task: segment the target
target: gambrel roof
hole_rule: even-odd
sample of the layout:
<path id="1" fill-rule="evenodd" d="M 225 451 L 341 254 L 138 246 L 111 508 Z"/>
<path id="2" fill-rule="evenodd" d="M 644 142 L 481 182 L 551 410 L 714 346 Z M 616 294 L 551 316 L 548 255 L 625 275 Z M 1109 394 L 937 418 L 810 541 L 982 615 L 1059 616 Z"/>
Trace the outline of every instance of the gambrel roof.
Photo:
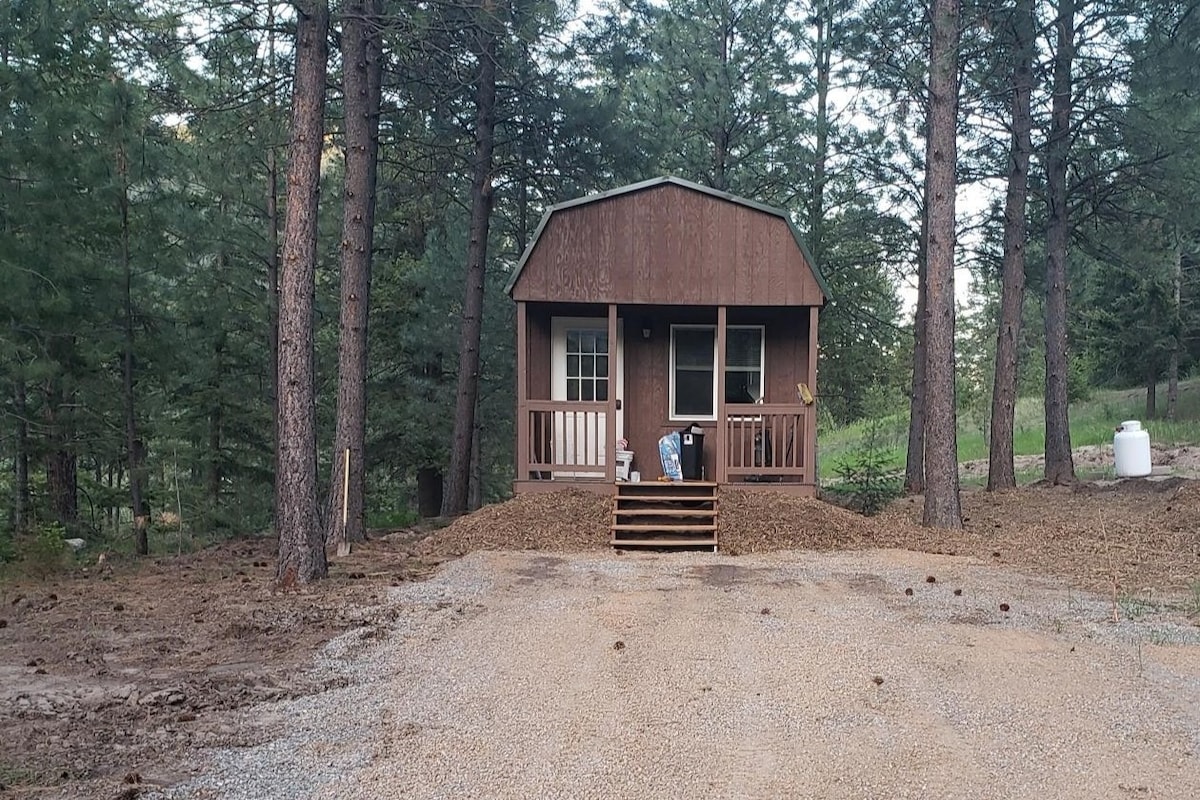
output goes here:
<path id="1" fill-rule="evenodd" d="M 547 209 L 505 289 L 517 300 L 553 302 L 779 306 L 820 306 L 830 297 L 829 289 L 786 211 L 674 177 L 657 178 L 557 204 Z"/>

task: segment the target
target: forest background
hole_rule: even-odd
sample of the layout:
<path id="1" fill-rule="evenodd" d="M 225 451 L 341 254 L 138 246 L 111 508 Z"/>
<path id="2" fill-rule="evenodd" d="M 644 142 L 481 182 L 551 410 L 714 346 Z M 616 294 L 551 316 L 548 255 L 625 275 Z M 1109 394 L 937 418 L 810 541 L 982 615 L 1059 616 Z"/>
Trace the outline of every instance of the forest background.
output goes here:
<path id="1" fill-rule="evenodd" d="M 276 458 L 300 458 L 314 512 L 287 523 L 325 530 L 347 484 L 358 528 L 411 520 L 419 482 L 446 484 L 446 510 L 456 513 L 508 495 L 513 475 L 514 310 L 501 290 L 549 204 L 668 173 L 790 211 L 835 295 L 821 316 L 820 430 L 887 416 L 909 426 L 908 486 L 924 489 L 925 344 L 947 330 L 923 331 L 930 278 L 959 302 L 949 320 L 954 382 L 931 389 L 960 416 L 979 420 L 995 464 L 1010 461 L 1015 398 L 1045 396 L 1048 479 L 1073 478 L 1066 404 L 1103 387 L 1143 387 L 1146 419 L 1178 415 L 1178 385 L 1200 356 L 1196 299 L 1200 235 L 1200 10 L 1170 0 L 967 2 L 892 0 L 610 0 L 585 7 L 549 0 L 347 0 L 338 4 L 181 0 L 6 0 L 0 11 L 0 490 L 9 501 L 0 521 L 0 559 L 11 558 L 23 537 L 105 537 L 144 550 L 173 540 L 181 525 L 206 537 L 268 531 L 280 500 Z M 952 88 L 951 196 L 952 264 L 929 248 L 938 201 L 925 192 L 938 102 L 937 80 Z M 276 451 L 277 419 L 287 419 L 293 366 L 311 366 L 312 454 Z M 339 454 L 356 441 L 352 480 L 343 483 Z"/>

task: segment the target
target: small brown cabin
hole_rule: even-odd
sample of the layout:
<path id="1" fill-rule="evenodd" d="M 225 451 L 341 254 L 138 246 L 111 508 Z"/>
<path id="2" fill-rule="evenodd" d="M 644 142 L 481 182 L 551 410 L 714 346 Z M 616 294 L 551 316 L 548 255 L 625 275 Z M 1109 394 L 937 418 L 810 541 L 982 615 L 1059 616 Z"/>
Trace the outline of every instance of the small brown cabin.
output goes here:
<path id="1" fill-rule="evenodd" d="M 506 288 L 517 304 L 517 434 L 516 493 L 579 486 L 612 493 L 615 483 L 639 472 L 642 481 L 654 481 L 663 475 L 658 446 L 660 436 L 687 428 L 704 434 L 698 477 L 719 484 L 745 483 L 809 495 L 816 493 L 815 410 L 818 314 L 828 297 L 828 289 L 785 211 L 667 176 L 558 204 L 548 209 Z"/>

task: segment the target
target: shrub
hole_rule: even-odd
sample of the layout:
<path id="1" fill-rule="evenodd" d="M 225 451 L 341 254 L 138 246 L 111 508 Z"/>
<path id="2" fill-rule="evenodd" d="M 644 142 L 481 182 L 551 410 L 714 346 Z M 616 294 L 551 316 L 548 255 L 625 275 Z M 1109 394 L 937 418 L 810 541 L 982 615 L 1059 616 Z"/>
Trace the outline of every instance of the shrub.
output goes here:
<path id="1" fill-rule="evenodd" d="M 44 578 L 65 568 L 68 560 L 68 547 L 65 542 L 66 530 L 62 525 L 55 523 L 39 525 L 33 536 L 18 540 L 18 553 L 22 567 L 31 577 Z"/>
<path id="2" fill-rule="evenodd" d="M 902 483 L 898 465 L 887 455 L 884 411 L 887 407 L 886 398 L 877 387 L 868 391 L 866 404 L 872 415 L 867 423 L 860 444 L 834 469 L 842 481 L 837 493 L 846 495 L 850 507 L 868 516 L 878 513 L 892 500 L 901 495 Z"/>
<path id="3" fill-rule="evenodd" d="M 850 506 L 864 515 L 871 516 L 879 512 L 890 502 L 901 495 L 902 483 L 900 476 L 896 472 L 896 466 L 878 447 L 864 448 L 836 467 L 836 472 L 843 481 L 837 491 L 848 496 Z"/>

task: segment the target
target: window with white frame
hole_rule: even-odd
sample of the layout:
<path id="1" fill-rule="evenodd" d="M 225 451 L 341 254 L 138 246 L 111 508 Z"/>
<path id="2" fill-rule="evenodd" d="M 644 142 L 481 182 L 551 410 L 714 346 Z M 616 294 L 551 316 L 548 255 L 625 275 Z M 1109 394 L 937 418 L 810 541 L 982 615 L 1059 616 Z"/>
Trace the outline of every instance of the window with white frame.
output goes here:
<path id="1" fill-rule="evenodd" d="M 670 416 L 676 420 L 713 420 L 716 416 L 717 395 L 716 380 L 716 327 L 709 325 L 676 325 L 671 328 L 670 398 Z M 728 326 L 726 334 L 725 374 L 725 403 L 755 403 L 763 398 L 764 326 Z"/>

